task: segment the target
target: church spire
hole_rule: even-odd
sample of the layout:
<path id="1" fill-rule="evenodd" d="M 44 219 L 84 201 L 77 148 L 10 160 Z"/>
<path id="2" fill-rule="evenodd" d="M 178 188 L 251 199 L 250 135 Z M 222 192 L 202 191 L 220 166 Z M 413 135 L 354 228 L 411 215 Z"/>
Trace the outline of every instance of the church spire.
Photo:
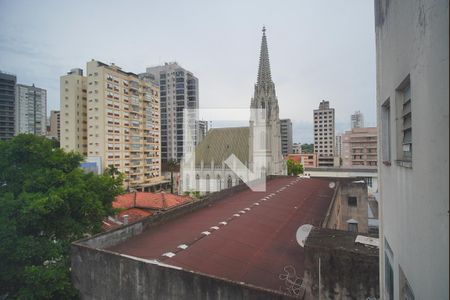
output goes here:
<path id="1" fill-rule="evenodd" d="M 263 34 L 262 38 L 260 54 L 259 69 L 258 73 L 257 84 L 258 86 L 265 85 L 272 83 L 270 67 L 268 49 L 266 35 L 265 33 L 266 31 L 265 25 L 262 30 Z"/>

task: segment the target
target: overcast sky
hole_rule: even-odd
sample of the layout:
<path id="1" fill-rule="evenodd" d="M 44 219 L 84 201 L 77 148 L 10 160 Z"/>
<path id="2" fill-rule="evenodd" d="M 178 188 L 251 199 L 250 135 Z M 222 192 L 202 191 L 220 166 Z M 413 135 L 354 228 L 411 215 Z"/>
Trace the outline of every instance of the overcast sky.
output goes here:
<path id="1" fill-rule="evenodd" d="M 375 49 L 373 0 L 247 1 L 172 1 L 168 0 L 160 1 L 44 1 L 0 0 L 0 70 L 16 74 L 19 83 L 36 85 L 48 90 L 48 110 L 59 110 L 59 77 L 75 67 L 86 68 L 87 60 L 94 59 L 109 63 L 113 62 L 126 71 L 138 73 L 145 71 L 145 67 L 176 61 L 183 67 L 191 71 L 199 78 L 200 94 L 200 108 L 248 108 L 256 81 L 262 25 L 266 25 L 272 76 L 276 88 L 280 110 L 280 118 L 291 118 L 294 128 L 294 142 L 313 142 L 312 116 L 320 101 L 326 99 L 335 108 L 337 132 L 350 128 L 350 114 L 359 109 L 364 115 L 367 126 L 376 126 L 375 95 Z"/>

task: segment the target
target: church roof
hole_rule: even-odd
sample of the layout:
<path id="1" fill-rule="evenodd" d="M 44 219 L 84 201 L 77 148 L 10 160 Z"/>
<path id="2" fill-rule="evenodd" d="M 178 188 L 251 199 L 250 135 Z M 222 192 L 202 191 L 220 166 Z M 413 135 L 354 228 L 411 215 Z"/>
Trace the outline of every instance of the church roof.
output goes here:
<path id="1" fill-rule="evenodd" d="M 195 153 L 196 165 L 200 165 L 202 159 L 206 167 L 213 160 L 215 165 L 219 165 L 232 154 L 233 154 L 244 164 L 249 161 L 249 127 L 233 127 L 231 128 L 216 128 L 209 130 L 207 134 L 200 144 L 196 148 Z"/>

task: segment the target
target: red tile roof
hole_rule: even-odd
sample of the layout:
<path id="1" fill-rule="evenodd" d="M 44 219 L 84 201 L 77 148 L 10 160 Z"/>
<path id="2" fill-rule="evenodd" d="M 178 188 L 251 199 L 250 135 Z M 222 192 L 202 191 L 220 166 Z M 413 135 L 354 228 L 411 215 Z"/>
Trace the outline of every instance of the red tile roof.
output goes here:
<path id="1" fill-rule="evenodd" d="M 163 193 L 135 192 L 137 193 L 130 193 L 117 196 L 113 204 L 113 208 L 132 208 L 132 207 L 153 209 L 156 210 L 162 210 L 171 208 L 185 203 L 191 200 L 191 197 L 187 196 L 182 196 L 165 193 Z"/>
<path id="2" fill-rule="evenodd" d="M 110 230 L 116 228 L 120 226 L 124 223 L 124 216 L 128 214 L 128 222 L 130 223 L 149 216 L 153 215 L 153 212 L 144 210 L 142 209 L 135 208 L 131 208 L 122 211 L 118 214 L 116 218 L 111 217 L 103 220 L 102 227 L 103 230 Z"/>
<path id="3" fill-rule="evenodd" d="M 296 155 L 288 154 L 286 158 L 288 159 L 286 160 L 293 160 L 293 161 L 301 163 L 301 155 Z"/>
<path id="4" fill-rule="evenodd" d="M 320 226 L 325 216 L 335 189 L 329 187 L 330 179 L 303 179 L 292 177 L 287 177 L 267 181 L 267 192 L 254 192 L 246 190 L 212 203 L 206 207 L 148 229 L 142 233 L 110 248 L 113 251 L 146 259 L 156 259 L 167 264 L 177 266 L 185 269 L 273 290 L 288 292 L 289 284 L 285 279 L 289 277 L 292 281 L 303 276 L 304 268 L 304 249 L 297 244 L 295 236 L 297 229 L 305 223 Z M 175 256 L 163 256 L 168 252 L 173 252 Z"/>

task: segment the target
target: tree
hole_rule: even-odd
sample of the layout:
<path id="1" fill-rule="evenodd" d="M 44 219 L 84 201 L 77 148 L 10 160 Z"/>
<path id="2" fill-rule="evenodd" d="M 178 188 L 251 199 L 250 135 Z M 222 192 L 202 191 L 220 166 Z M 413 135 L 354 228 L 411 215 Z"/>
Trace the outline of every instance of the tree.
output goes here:
<path id="1" fill-rule="evenodd" d="M 97 175 L 90 173 L 86 174 L 79 167 L 83 157 L 73 152 L 67 153 L 60 149 L 54 147 L 52 142 L 42 137 L 22 134 L 8 141 L 0 141 L 0 294 L 0 298 L 15 299 L 70 299 L 78 296 L 70 281 L 70 260 L 69 255 L 70 243 L 86 235 L 100 232 L 102 219 L 113 213 L 111 204 L 115 196 L 122 192 L 122 176 Z"/>
<path id="2" fill-rule="evenodd" d="M 302 153 L 314 153 L 314 145 L 312 144 L 302 144 L 301 147 L 302 149 Z"/>
<path id="3" fill-rule="evenodd" d="M 288 159 L 287 161 L 287 165 L 288 175 L 296 176 L 300 174 L 303 174 L 303 165 L 291 159 Z"/>
<path id="4" fill-rule="evenodd" d="M 177 160 L 173 159 L 169 159 L 167 163 L 168 169 L 170 171 L 171 175 L 171 192 L 173 195 L 173 175 L 174 171 L 177 171 L 179 167 Z"/>

